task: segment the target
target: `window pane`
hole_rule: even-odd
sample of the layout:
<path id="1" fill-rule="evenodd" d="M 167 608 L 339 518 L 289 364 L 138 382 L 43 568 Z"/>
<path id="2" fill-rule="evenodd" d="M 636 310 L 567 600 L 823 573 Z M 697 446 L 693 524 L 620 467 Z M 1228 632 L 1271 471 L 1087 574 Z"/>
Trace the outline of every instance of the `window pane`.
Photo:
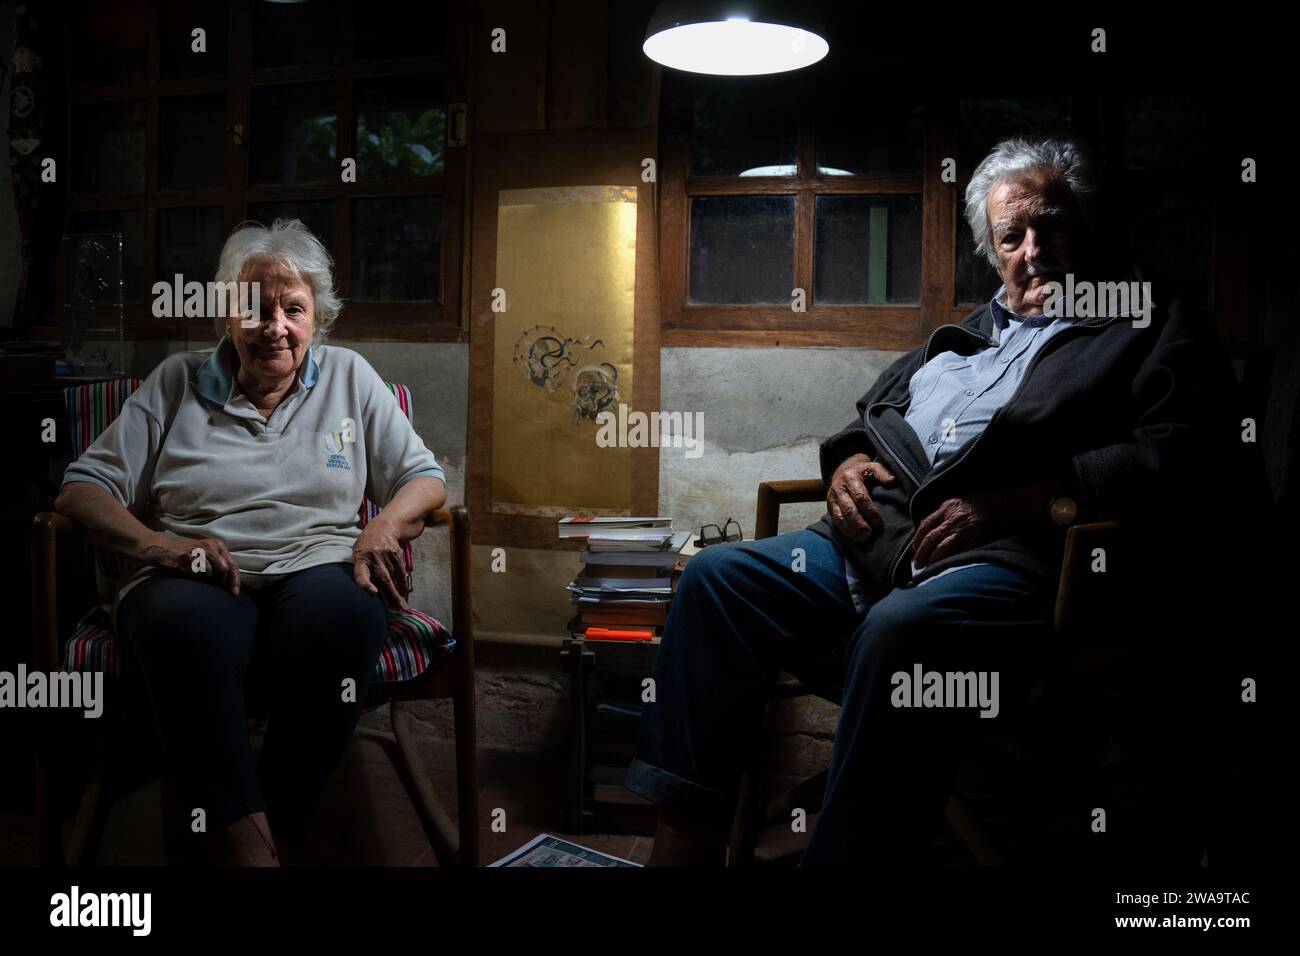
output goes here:
<path id="1" fill-rule="evenodd" d="M 224 179 L 226 105 L 223 93 L 204 96 L 165 98 L 160 102 L 160 189 L 186 189 L 222 186 Z"/>
<path id="2" fill-rule="evenodd" d="M 1000 140 L 1017 135 L 1035 137 L 1070 134 L 1072 125 L 1072 102 L 1069 98 L 1039 99 L 978 99 L 962 100 L 960 104 L 959 165 L 962 170 L 973 170 Z"/>
<path id="3" fill-rule="evenodd" d="M 144 213 L 140 211 L 77 212 L 70 215 L 69 232 L 80 234 L 118 232 L 122 234 L 123 298 L 124 303 L 139 303 L 144 301 L 143 292 Z"/>
<path id="4" fill-rule="evenodd" d="M 817 196 L 816 200 L 814 301 L 819 304 L 879 304 L 914 303 L 919 300 L 921 249 L 920 237 L 921 209 L 919 196 Z"/>
<path id="5" fill-rule="evenodd" d="M 275 219 L 299 219 L 334 255 L 335 219 L 334 202 L 322 201 L 320 202 L 270 202 L 250 204 L 248 208 L 249 218 L 269 227 Z"/>
<path id="6" fill-rule="evenodd" d="M 224 241 L 224 215 L 221 207 L 163 209 L 159 211 L 158 236 L 158 280 L 172 282 L 175 274 L 181 274 L 183 282 L 207 282 L 214 278 L 221 248 Z"/>
<path id="7" fill-rule="evenodd" d="M 359 181 L 391 177 L 440 175 L 444 168 L 445 121 L 446 116 L 444 84 L 441 77 L 402 77 L 390 79 L 360 81 L 356 83 L 357 147 L 357 170 Z"/>
<path id="8" fill-rule="evenodd" d="M 357 5 L 354 33 L 356 43 L 355 50 L 357 59 L 387 59 L 400 57 L 441 55 L 446 51 L 447 29 L 447 2 L 424 2 L 412 5 L 408 0 L 368 0 Z"/>
<path id="9" fill-rule="evenodd" d="M 1211 202 L 1202 194 L 1191 196 L 1169 189 L 1167 180 L 1156 173 L 1134 176 L 1127 189 L 1128 199 L 1125 210 L 1126 230 L 1132 258 L 1155 277 L 1171 280 L 1180 285 L 1185 295 L 1184 304 L 1187 308 L 1208 306 L 1211 254 Z"/>
<path id="10" fill-rule="evenodd" d="M 902 98 L 886 102 L 867 103 L 863 108 L 846 111 L 835 101 L 822 99 L 815 130 L 818 173 L 824 175 L 863 175 L 919 172 L 922 162 L 924 115 L 922 101 Z"/>
<path id="11" fill-rule="evenodd" d="M 402 301 L 407 300 L 437 300 L 440 292 L 441 236 L 441 201 L 432 197 L 355 201 L 352 206 L 352 299 L 357 300 Z"/>
<path id="12" fill-rule="evenodd" d="M 333 63 L 337 57 L 338 0 L 311 0 L 299 3 L 262 2 L 254 2 L 253 63 L 254 68 L 270 68 L 306 64 Z"/>
<path id="13" fill-rule="evenodd" d="M 96 0 L 81 0 L 71 5 L 68 22 L 76 27 L 69 30 L 72 72 L 75 83 L 90 85 L 141 83 L 146 81 L 146 60 L 151 4 L 150 0 L 120 0 L 111 4 Z M 8 61 L 12 51 L 7 49 L 3 54 Z M 47 56 L 49 51 L 37 51 Z"/>
<path id="14" fill-rule="evenodd" d="M 73 187 L 75 193 L 89 194 L 142 193 L 145 189 L 145 136 L 147 109 L 144 100 L 84 104 L 74 107 L 72 127 L 74 172 Z"/>
<path id="15" fill-rule="evenodd" d="M 1125 103 L 1125 148 L 1127 169 L 1134 170 L 1183 171 L 1208 167 L 1214 139 L 1210 130 L 1210 116 L 1207 104 L 1185 97 L 1141 97 L 1127 99 Z"/>
<path id="16" fill-rule="evenodd" d="M 222 0 L 167 0 L 162 6 L 161 37 L 161 70 L 163 79 L 220 75 L 227 71 L 229 53 L 228 42 L 230 5 Z M 193 48 L 195 40 L 192 31 L 197 28 L 204 29 L 204 52 L 196 52 Z"/>
<path id="17" fill-rule="evenodd" d="M 696 175 L 796 175 L 796 114 L 788 83 L 775 85 L 768 81 L 750 81 L 740 85 L 734 82 L 720 88 L 701 81 L 693 100 L 691 140 L 691 174 Z"/>
<path id="18" fill-rule="evenodd" d="M 790 304 L 793 283 L 794 196 L 724 196 L 691 198 L 690 273 L 689 301 L 693 304 Z"/>
<path id="19" fill-rule="evenodd" d="M 337 118 L 333 83 L 283 85 L 254 88 L 252 102 L 252 140 L 250 154 L 250 175 L 253 183 L 296 183 L 332 180 L 339 173 L 336 158 L 336 136 Z"/>
<path id="20" fill-rule="evenodd" d="M 955 252 L 956 304 L 984 303 L 990 300 L 1002 282 L 982 252 L 976 252 L 973 246 L 973 235 L 963 214 L 957 216 L 957 244 Z"/>

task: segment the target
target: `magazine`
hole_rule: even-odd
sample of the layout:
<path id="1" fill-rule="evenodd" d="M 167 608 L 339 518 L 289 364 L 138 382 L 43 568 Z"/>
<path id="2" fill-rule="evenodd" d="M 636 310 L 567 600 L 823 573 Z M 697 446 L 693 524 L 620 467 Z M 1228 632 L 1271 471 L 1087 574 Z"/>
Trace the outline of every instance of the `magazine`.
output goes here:
<path id="1" fill-rule="evenodd" d="M 609 855 L 543 833 L 513 852 L 489 865 L 491 867 L 637 867 L 641 865 Z"/>

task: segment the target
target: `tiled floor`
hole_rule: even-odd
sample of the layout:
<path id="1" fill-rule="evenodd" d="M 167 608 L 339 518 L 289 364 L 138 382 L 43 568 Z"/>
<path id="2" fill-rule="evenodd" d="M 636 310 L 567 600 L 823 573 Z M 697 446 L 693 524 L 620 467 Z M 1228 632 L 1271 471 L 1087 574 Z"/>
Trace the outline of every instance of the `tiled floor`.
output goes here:
<path id="1" fill-rule="evenodd" d="M 385 739 L 374 730 L 359 730 L 328 791 L 300 863 L 330 865 L 438 866 L 408 795 L 385 752 Z M 652 846 L 650 838 L 617 834 L 568 835 L 564 830 L 564 760 L 504 751 L 479 750 L 481 862 L 491 863 L 543 832 L 569 838 L 589 847 L 644 864 Z M 99 856 L 102 865 L 162 865 L 164 858 L 160 825 L 160 793 L 156 782 L 116 802 Z M 29 864 L 37 862 L 33 818 L 19 815 L 0 816 L 0 865 Z M 422 740 L 421 751 L 435 789 L 451 816 L 456 819 L 454 749 L 450 742 Z M 493 810 L 504 809 L 505 832 L 492 832 Z"/>

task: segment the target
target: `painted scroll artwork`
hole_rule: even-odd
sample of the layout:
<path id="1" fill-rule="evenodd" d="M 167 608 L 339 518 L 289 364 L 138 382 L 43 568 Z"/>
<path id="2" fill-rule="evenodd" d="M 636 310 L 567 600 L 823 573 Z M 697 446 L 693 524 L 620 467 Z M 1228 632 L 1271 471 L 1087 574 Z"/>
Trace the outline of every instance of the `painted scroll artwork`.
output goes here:
<path id="1" fill-rule="evenodd" d="M 580 511 L 589 514 L 627 514 L 631 505 L 631 449 L 597 446 L 597 415 L 631 401 L 637 195 L 636 187 L 593 186 L 506 190 L 499 192 L 496 287 L 504 293 L 505 311 L 494 314 L 492 508 L 497 513 L 554 516 Z"/>

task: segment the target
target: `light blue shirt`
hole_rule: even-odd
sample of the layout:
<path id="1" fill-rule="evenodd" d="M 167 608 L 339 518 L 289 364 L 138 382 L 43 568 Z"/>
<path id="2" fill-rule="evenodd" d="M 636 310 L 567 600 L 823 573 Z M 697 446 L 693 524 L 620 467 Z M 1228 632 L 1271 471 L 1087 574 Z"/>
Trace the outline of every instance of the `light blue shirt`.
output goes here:
<path id="1" fill-rule="evenodd" d="M 1019 386 L 1034 355 L 1053 336 L 1071 323 L 1071 318 L 1017 315 L 1006 307 L 1006 289 L 1000 287 L 990 303 L 993 321 L 991 343 L 967 357 L 947 350 L 933 357 L 914 373 L 909 383 L 910 401 L 904 417 L 918 437 L 933 467 L 942 465 L 984 430 L 996 411 L 1009 400 Z M 848 583 L 856 607 L 861 614 L 867 610 L 860 593 L 860 581 L 846 562 Z M 976 566 L 980 563 L 950 568 L 928 577 L 913 564 L 912 571 L 918 587 L 951 572 Z"/>

